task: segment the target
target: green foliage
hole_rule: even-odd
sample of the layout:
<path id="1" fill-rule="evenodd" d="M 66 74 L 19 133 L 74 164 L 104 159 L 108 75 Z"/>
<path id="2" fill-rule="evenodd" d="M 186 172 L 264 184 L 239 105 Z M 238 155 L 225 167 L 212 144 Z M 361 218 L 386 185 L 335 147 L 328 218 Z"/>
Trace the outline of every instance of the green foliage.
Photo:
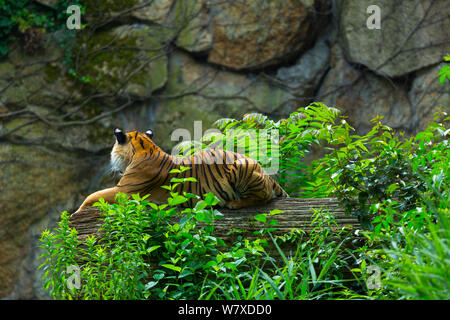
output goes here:
<path id="1" fill-rule="evenodd" d="M 331 152 L 313 163 L 315 175 L 330 178 L 323 179 L 325 187 L 340 199 L 347 211 L 359 216 L 366 227 L 370 227 L 372 220 L 377 214 L 372 205 L 380 203 L 386 200 L 397 200 L 390 205 L 404 214 L 421 204 L 424 193 L 426 197 L 431 190 L 425 182 L 418 177 L 422 175 L 431 175 L 435 182 L 432 186 L 441 190 L 448 182 L 443 181 L 447 175 L 450 158 L 447 136 L 449 132 L 445 127 L 445 123 L 449 118 L 444 119 L 443 123 L 434 122 L 424 131 L 409 139 L 401 139 L 393 134 L 391 128 L 382 125 L 381 118 L 375 118 L 372 130 L 364 136 L 350 135 L 345 130 L 337 136 L 347 142 L 342 146 L 333 143 L 333 139 L 328 141 L 333 147 Z M 436 120 L 440 119 L 443 115 L 438 115 Z M 330 135 L 336 135 L 332 130 Z"/>
<path id="2" fill-rule="evenodd" d="M 84 240 L 78 239 L 76 230 L 69 227 L 67 211 L 63 213 L 58 227 L 51 233 L 47 230 L 43 232 L 41 239 L 45 262 L 40 266 L 45 270 L 44 277 L 45 287 L 54 298 L 59 299 L 194 299 L 200 297 L 209 286 L 204 284 L 210 279 L 228 275 L 263 250 L 258 240 L 235 244 L 229 251 L 222 252 L 218 249 L 226 244 L 222 240 L 213 236 L 214 220 L 222 217 L 221 213 L 212 207 L 219 202 L 214 195 L 208 194 L 192 208 L 182 209 L 178 206 L 197 196 L 187 193 L 181 195 L 173 191 L 180 182 L 192 181 L 188 179 L 174 178 L 171 185 L 166 187 L 171 193 L 167 204 L 157 205 L 135 195 L 129 200 L 125 194 L 117 194 L 117 204 L 108 204 L 102 199 L 96 205 L 103 214 L 103 223 L 99 232 L 103 236 L 99 238 L 91 236 Z M 71 265 L 80 266 L 81 289 L 68 290 L 66 284 L 68 279 L 67 268 Z M 180 173 L 187 168 L 173 170 Z"/>
<path id="3" fill-rule="evenodd" d="M 206 195 L 204 200 L 200 200 L 194 209 L 189 208 L 182 210 L 176 206 L 195 196 L 186 192 L 182 195 L 172 192 L 167 204 L 157 205 L 135 195 L 129 201 L 124 193 L 116 196 L 117 204 L 108 204 L 102 199 L 96 205 L 103 214 L 103 223 L 99 232 L 103 236 L 99 238 L 92 236 L 83 241 L 78 240 L 76 230 L 69 228 L 67 212 L 63 213 L 59 226 L 53 234 L 45 230 L 41 239 L 45 262 L 42 266 L 46 271 L 44 275 L 45 286 L 55 299 L 130 299 L 193 298 L 199 295 L 197 285 L 204 275 L 204 266 L 208 260 L 213 259 L 218 252 L 215 246 L 222 243 L 212 236 L 213 224 L 209 223 L 204 227 L 197 228 L 197 223 L 210 222 L 221 214 L 211 208 L 218 201 L 212 194 Z M 66 270 L 69 265 L 80 265 L 82 284 L 81 289 L 69 291 L 65 288 L 66 278 Z"/>
<path id="4" fill-rule="evenodd" d="M 437 179 L 420 175 L 419 179 L 424 181 L 431 192 L 424 200 L 424 204 L 404 213 L 399 210 L 394 201 L 389 200 L 375 206 L 378 213 L 377 218 L 373 220 L 375 226 L 374 231 L 365 231 L 361 233 L 368 239 L 368 245 L 358 250 L 361 259 L 369 264 L 378 266 L 382 272 L 382 281 L 383 287 L 376 294 L 380 296 L 392 297 L 398 299 L 443 299 L 448 300 L 450 296 L 450 276 L 449 272 L 450 256 L 449 241 L 450 237 L 449 222 L 449 198 L 448 175 L 446 188 L 438 189 L 433 186 Z"/>
<path id="5" fill-rule="evenodd" d="M 249 300 L 298 299 L 339 299 L 353 297 L 366 297 L 357 292 L 362 289 L 358 279 L 348 277 L 350 268 L 355 261 L 350 249 L 351 243 L 350 230 L 338 227 L 332 214 L 318 210 L 314 212 L 311 224 L 313 226 L 311 234 L 307 235 L 301 230 L 294 230 L 290 233 L 282 236 L 273 237 L 268 230 L 268 234 L 275 251 L 267 250 L 261 250 L 264 259 L 260 261 L 260 265 L 256 265 L 247 261 L 245 265 L 250 264 L 248 270 L 232 270 L 231 273 L 218 275 L 224 279 L 219 282 L 213 282 L 215 286 L 201 297 L 205 299 Z M 280 248 L 287 244 L 295 244 L 293 254 L 289 256 Z M 260 221 L 265 223 L 264 218 Z M 276 261 L 273 257 L 278 257 Z"/>
<path id="6" fill-rule="evenodd" d="M 441 84 L 444 85 L 446 79 L 449 79 L 450 81 L 450 66 L 448 65 L 444 65 L 441 69 L 437 76 L 438 76 Z M 450 62 L 450 55 L 448 55 L 443 59 L 447 62 Z"/>
<path id="7" fill-rule="evenodd" d="M 68 6 L 73 4 L 79 5 L 82 9 L 81 0 L 62 0 L 52 7 L 43 6 L 31 0 L 0 0 L 0 59 L 6 56 L 9 50 L 10 43 L 15 40 L 24 38 L 28 31 L 34 29 L 40 35 L 58 30 L 66 29 L 66 20 L 68 16 L 66 11 Z M 69 57 L 71 53 L 70 49 L 75 36 L 74 32 L 67 30 L 59 40 L 62 47 L 68 48 L 68 52 L 66 52 L 66 57 Z M 29 39 L 29 41 L 39 41 L 39 39 Z"/>
<path id="8" fill-rule="evenodd" d="M 334 128 L 334 122 L 340 110 L 330 108 L 320 103 L 314 103 L 293 113 L 288 118 L 277 121 L 270 120 L 267 116 L 256 113 L 247 114 L 240 120 L 226 118 L 215 121 L 222 134 L 212 133 L 204 136 L 201 142 L 189 141 L 183 143 L 180 147 L 180 154 L 185 155 L 193 154 L 202 148 L 219 148 L 244 154 L 260 162 L 263 167 L 276 167 L 278 171 L 275 177 L 284 189 L 292 196 L 300 195 L 304 197 L 313 197 L 327 196 L 329 193 L 327 189 L 317 189 L 318 181 L 311 179 L 307 163 L 304 158 L 310 152 L 313 145 L 319 145 L 320 141 L 329 137 L 329 129 Z"/>

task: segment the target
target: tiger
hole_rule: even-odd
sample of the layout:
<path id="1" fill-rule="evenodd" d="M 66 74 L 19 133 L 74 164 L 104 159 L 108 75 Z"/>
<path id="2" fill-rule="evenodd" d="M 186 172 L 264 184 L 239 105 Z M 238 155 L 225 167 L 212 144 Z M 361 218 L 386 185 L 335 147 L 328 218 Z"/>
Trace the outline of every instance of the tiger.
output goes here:
<path id="1" fill-rule="evenodd" d="M 143 133 L 138 131 L 125 132 L 118 128 L 114 128 L 114 133 L 116 140 L 111 152 L 111 166 L 113 171 L 118 171 L 121 175 L 119 182 L 113 187 L 98 191 L 88 196 L 74 214 L 78 213 L 90 206 L 102 198 L 109 203 L 115 203 L 115 197 L 118 192 L 125 193 L 129 195 L 138 193 L 142 196 L 149 194 L 147 200 L 158 203 L 167 203 L 171 191 L 161 187 L 170 184 L 171 178 L 194 178 L 178 185 L 174 191 L 180 193 L 185 192 L 199 196 L 212 192 L 218 198 L 220 207 L 226 207 L 230 209 L 238 209 L 251 206 L 264 205 L 274 198 L 289 197 L 280 185 L 269 175 L 265 171 L 257 161 L 238 153 L 217 149 L 204 149 L 188 157 L 180 157 L 168 154 L 152 141 L 154 131 L 150 129 Z M 190 197 L 187 204 L 193 206 L 198 202 L 198 198 Z M 187 169 L 183 173 L 170 172 L 174 169 L 180 169 L 182 165 Z"/>

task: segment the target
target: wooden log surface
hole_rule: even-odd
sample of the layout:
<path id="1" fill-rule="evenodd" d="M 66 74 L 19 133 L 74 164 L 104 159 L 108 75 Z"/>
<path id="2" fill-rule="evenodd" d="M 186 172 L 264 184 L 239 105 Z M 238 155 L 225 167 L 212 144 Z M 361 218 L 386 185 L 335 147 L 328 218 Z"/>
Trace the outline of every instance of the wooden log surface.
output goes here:
<path id="1" fill-rule="evenodd" d="M 272 233 L 277 234 L 284 234 L 288 233 L 293 229 L 299 228 L 307 233 L 311 231 L 311 223 L 314 210 L 325 210 L 334 215 L 337 227 L 351 226 L 356 229 L 361 228 L 357 218 L 353 216 L 346 215 L 343 209 L 335 198 L 310 199 L 288 198 L 282 198 L 271 201 L 267 205 L 255 207 L 249 207 L 237 210 L 217 208 L 224 216 L 220 219 L 214 221 L 215 230 L 215 235 L 222 237 L 225 241 L 231 238 L 230 231 L 234 229 L 245 230 L 250 232 L 261 229 L 262 225 L 255 221 L 254 216 L 261 213 L 268 213 L 272 210 L 277 209 L 284 211 L 274 217 L 278 221 L 277 230 Z M 81 240 L 90 235 L 99 235 L 98 231 L 101 224 L 101 214 L 97 208 L 88 208 L 70 217 L 71 226 L 75 227 Z"/>

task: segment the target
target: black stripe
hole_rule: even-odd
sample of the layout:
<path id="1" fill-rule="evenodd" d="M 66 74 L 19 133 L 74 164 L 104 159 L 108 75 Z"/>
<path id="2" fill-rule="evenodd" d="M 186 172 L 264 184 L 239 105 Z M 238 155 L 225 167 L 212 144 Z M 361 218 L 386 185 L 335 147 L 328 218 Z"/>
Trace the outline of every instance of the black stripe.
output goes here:
<path id="1" fill-rule="evenodd" d="M 165 153 L 163 159 L 160 163 L 160 170 L 159 170 L 157 175 L 159 175 L 167 162 L 167 161 L 169 158 L 170 157 L 166 154 Z"/>
<path id="2" fill-rule="evenodd" d="M 146 154 L 143 160 L 138 163 L 129 169 L 132 170 L 136 168 L 144 162 L 150 160 L 150 155 L 146 153 Z"/>
<path id="3" fill-rule="evenodd" d="M 166 185 L 166 183 L 169 178 L 172 174 L 169 173 L 173 168 L 177 166 L 176 164 L 172 162 L 172 163 L 168 169 L 167 170 L 167 174 L 165 179 L 163 180 L 165 181 L 162 181 L 161 185 Z"/>
<path id="4" fill-rule="evenodd" d="M 249 191 L 249 194 L 255 194 L 259 192 L 260 191 L 264 190 L 265 188 L 263 185 L 261 188 L 255 189 L 251 189 L 249 190 L 248 188 L 243 191 L 242 194 L 243 195 L 248 195 L 247 191 Z M 259 198 L 261 198 L 260 196 Z"/>
<path id="5" fill-rule="evenodd" d="M 223 200 L 229 201 L 229 197 L 227 193 L 223 190 L 218 180 L 217 180 L 212 172 L 211 167 L 208 165 L 207 167 L 209 172 L 211 176 L 211 178 L 215 184 L 215 191 L 217 191 L 220 195 Z M 225 196 L 222 195 L 225 194 Z"/>
<path id="6" fill-rule="evenodd" d="M 205 169 L 205 165 L 203 164 L 199 167 L 201 167 L 203 175 L 206 181 L 206 185 L 207 185 L 209 190 L 211 190 L 208 179 L 207 178 L 206 172 Z M 203 190 L 203 186 L 202 189 Z M 203 192 L 205 191 L 201 191 Z"/>
<path id="7" fill-rule="evenodd" d="M 245 178 L 243 179 L 247 178 L 248 165 L 248 161 L 246 157 L 245 160 L 245 172 L 243 177 Z"/>
<path id="8" fill-rule="evenodd" d="M 237 180 L 236 174 L 236 170 L 232 170 L 233 176 L 234 179 L 233 184 L 236 184 Z"/>

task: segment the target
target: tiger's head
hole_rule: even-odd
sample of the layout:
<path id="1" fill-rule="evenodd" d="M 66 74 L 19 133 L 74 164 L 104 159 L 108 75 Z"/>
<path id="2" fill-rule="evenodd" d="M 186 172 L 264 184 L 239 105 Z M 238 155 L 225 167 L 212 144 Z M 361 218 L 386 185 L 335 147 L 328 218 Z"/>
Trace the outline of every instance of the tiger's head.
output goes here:
<path id="1" fill-rule="evenodd" d="M 124 133 L 121 129 L 115 127 L 114 133 L 116 140 L 111 152 L 111 170 L 121 172 L 119 173 L 124 173 L 129 164 L 133 161 L 134 158 L 149 152 L 153 153 L 157 149 L 159 149 L 151 139 L 153 136 L 153 131 L 149 129 L 144 133 L 137 131 L 128 132 Z"/>

